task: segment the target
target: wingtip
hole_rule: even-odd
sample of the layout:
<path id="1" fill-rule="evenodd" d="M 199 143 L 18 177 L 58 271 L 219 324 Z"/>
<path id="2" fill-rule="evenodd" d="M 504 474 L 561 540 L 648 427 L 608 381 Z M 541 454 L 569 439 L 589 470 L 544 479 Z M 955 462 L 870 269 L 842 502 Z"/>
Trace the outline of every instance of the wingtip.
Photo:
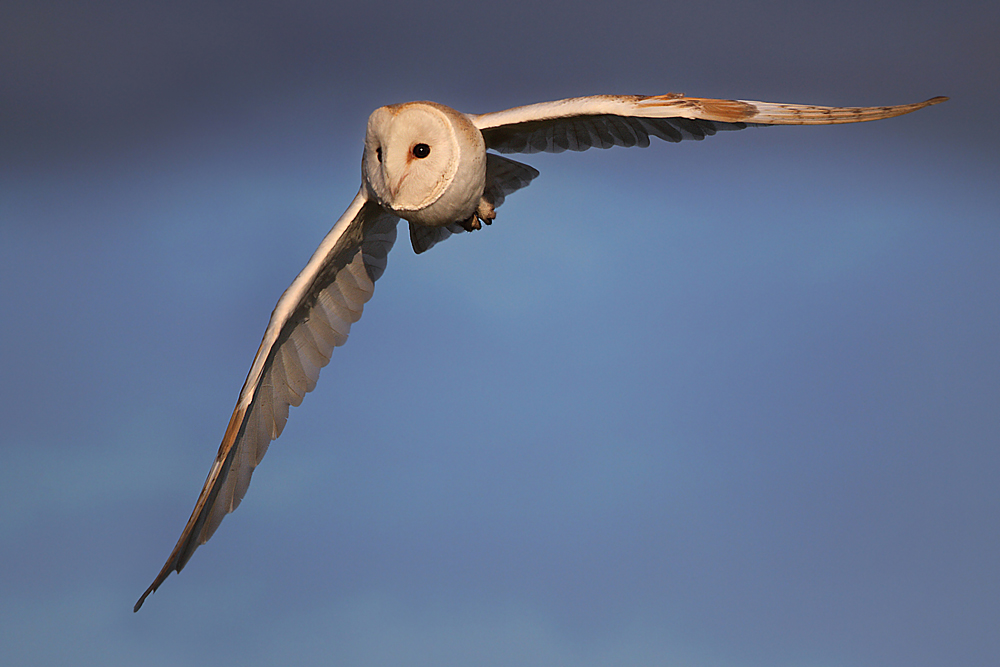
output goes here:
<path id="1" fill-rule="evenodd" d="M 139 611 L 147 597 L 156 591 L 158 588 L 169 575 L 173 571 L 180 571 L 180 568 L 175 566 L 175 562 L 176 547 L 175 551 L 152 583 L 141 596 L 136 603 L 133 610 L 134 613 Z"/>
<path id="2" fill-rule="evenodd" d="M 928 106 L 944 102 L 949 100 L 950 98 L 946 96 L 936 96 L 926 101 L 924 104 Z"/>
<path id="3" fill-rule="evenodd" d="M 133 611 L 135 613 L 139 611 L 143 604 L 146 598 L 155 590 L 153 586 L 150 586 L 142 595 L 138 600 L 135 605 Z"/>

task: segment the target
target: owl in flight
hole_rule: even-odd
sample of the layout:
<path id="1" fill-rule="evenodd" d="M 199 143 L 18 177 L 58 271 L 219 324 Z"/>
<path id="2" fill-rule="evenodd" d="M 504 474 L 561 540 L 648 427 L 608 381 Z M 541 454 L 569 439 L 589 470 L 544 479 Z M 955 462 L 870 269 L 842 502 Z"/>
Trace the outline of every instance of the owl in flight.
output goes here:
<path id="1" fill-rule="evenodd" d="M 253 471 L 285 424 L 290 406 L 297 406 L 316 383 L 334 348 L 346 342 L 351 325 L 358 320 L 384 269 L 400 217 L 408 221 L 411 245 L 420 254 L 454 233 L 477 230 L 493 221 L 506 196 L 528 185 L 540 173 L 534 168 L 495 154 L 575 151 L 616 146 L 648 146 L 653 136 L 673 143 L 755 125 L 813 125 L 870 121 L 904 114 L 947 100 L 942 96 L 911 105 L 843 108 L 699 98 L 670 94 L 654 96 L 591 96 L 530 105 L 482 115 L 465 114 L 435 102 L 415 102 L 381 107 L 368 120 L 362 163 L 362 182 L 359 192 L 299 274 L 278 300 L 193 513 L 163 568 L 135 605 L 135 612 L 172 571 L 180 572 L 199 545 L 207 542 L 226 515 L 240 505 Z"/>

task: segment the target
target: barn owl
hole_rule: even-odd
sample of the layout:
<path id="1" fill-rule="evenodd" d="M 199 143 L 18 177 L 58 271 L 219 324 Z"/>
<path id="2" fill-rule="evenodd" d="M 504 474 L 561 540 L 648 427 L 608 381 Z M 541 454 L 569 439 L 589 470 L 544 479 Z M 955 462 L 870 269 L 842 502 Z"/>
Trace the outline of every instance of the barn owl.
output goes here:
<path id="1" fill-rule="evenodd" d="M 197 548 L 211 537 L 224 517 L 241 503 L 253 472 L 272 441 L 282 433 L 290 406 L 297 406 L 316 383 L 334 348 L 346 342 L 351 325 L 360 318 L 363 306 L 373 295 L 375 281 L 382 275 L 400 217 L 408 222 L 411 245 L 420 254 L 452 234 L 476 230 L 492 222 L 505 197 L 529 184 L 540 172 L 496 153 L 583 151 L 591 147 L 648 146 L 653 136 L 673 143 L 755 125 L 835 124 L 875 120 L 905 114 L 948 99 L 942 96 L 911 105 L 843 108 L 699 98 L 670 94 L 655 96 L 591 96 L 531 105 L 480 115 L 465 114 L 435 102 L 414 102 L 380 107 L 369 117 L 362 159 L 362 185 L 351 204 L 322 241 L 310 260 L 277 302 L 194 510 L 165 565 L 134 607 L 136 612 L 172 571 L 180 572 Z"/>

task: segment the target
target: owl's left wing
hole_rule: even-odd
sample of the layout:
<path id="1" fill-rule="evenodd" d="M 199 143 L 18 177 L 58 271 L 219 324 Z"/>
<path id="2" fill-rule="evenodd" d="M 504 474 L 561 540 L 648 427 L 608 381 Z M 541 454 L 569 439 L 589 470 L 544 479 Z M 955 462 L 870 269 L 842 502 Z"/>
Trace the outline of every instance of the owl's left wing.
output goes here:
<path id="1" fill-rule="evenodd" d="M 239 505 L 247 489 L 253 471 L 266 452 L 270 442 L 279 436 L 287 420 L 289 406 L 299 406 L 304 395 L 314 388 L 321 368 L 329 362 L 333 348 L 346 342 L 351 325 L 360 318 L 363 306 L 373 295 L 374 283 L 385 270 L 387 254 L 395 241 L 398 218 L 367 198 L 364 187 L 321 243 L 305 267 L 279 299 L 271 317 L 215 459 L 193 511 L 177 543 L 159 574 L 135 605 L 135 612 L 172 571 L 180 572 L 198 546 L 208 541 L 225 516 Z"/>
<path id="2" fill-rule="evenodd" d="M 479 115 L 469 115 L 470 119 L 483 134 L 487 148 L 502 153 L 561 152 L 567 150 L 581 151 L 592 147 L 607 148 L 614 146 L 648 146 L 650 135 L 673 143 L 688 139 L 702 139 L 719 131 L 742 129 L 751 125 L 803 124 L 831 124 L 869 121 L 905 114 L 949 99 L 937 97 L 916 104 L 874 107 L 829 107 L 687 97 L 676 93 L 656 96 L 621 96 L 605 95 L 559 100 Z"/>

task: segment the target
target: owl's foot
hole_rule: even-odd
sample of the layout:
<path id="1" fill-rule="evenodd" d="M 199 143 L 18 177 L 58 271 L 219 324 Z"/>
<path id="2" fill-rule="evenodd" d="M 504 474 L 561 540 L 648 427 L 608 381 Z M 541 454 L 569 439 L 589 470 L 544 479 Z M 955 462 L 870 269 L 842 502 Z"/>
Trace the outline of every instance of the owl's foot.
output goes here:
<path id="1" fill-rule="evenodd" d="M 470 231 L 481 229 L 483 224 L 490 225 L 496 216 L 494 208 L 483 199 L 480 204 L 475 213 L 468 219 L 459 223 L 466 231 Z"/>
<path id="2" fill-rule="evenodd" d="M 493 206 L 483 198 L 480 203 L 475 212 L 470 218 L 459 223 L 466 231 L 470 231 L 481 229 L 483 224 L 490 225 L 497 215 Z"/>

